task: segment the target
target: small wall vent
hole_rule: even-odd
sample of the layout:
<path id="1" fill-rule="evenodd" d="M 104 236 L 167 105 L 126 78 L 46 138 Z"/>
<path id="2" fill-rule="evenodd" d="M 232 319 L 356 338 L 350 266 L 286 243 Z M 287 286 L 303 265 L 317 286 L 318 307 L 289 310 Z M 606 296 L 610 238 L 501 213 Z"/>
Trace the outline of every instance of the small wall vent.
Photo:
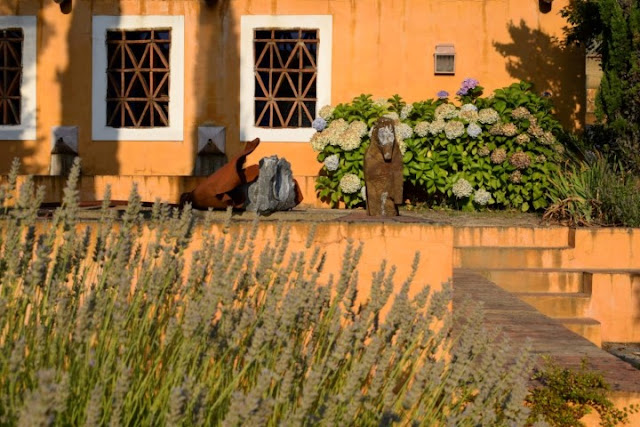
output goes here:
<path id="1" fill-rule="evenodd" d="M 436 46 L 434 57 L 434 74 L 444 74 L 451 75 L 455 74 L 455 49 L 453 44 L 440 44 Z"/>

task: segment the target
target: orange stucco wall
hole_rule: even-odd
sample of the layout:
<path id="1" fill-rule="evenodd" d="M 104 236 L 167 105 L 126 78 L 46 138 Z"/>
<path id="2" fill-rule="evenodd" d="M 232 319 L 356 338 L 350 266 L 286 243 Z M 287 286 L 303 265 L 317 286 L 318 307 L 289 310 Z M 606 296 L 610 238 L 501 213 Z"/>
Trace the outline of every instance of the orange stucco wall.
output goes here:
<path id="1" fill-rule="evenodd" d="M 332 74 L 331 103 L 347 101 L 363 92 L 378 97 L 399 93 L 409 102 L 431 97 L 442 88 L 454 94 L 462 78 L 476 77 L 488 91 L 521 79 L 532 80 L 539 91 L 551 90 L 559 117 L 570 127 L 578 126 L 584 103 L 584 62 L 582 52 L 563 49 L 553 38 L 562 35 L 563 20 L 558 13 L 568 0 L 556 0 L 548 13 L 541 12 L 537 1 L 505 0 L 315 0 L 208 0 L 73 0 L 71 13 L 62 13 L 56 2 L 36 0 L 6 0 L 0 3 L 0 15 L 34 15 L 38 16 L 37 69 L 37 141 L 0 141 L 0 173 L 6 173 L 13 157 L 21 157 L 26 173 L 48 174 L 50 159 L 50 129 L 59 125 L 79 127 L 79 149 L 85 175 L 190 175 L 193 169 L 197 143 L 197 127 L 207 121 L 227 127 L 227 153 L 232 156 L 243 147 L 239 137 L 239 33 L 241 16 L 253 14 L 331 14 L 333 19 Z M 185 15 L 185 37 L 184 140 L 176 142 L 130 141 L 91 141 L 91 16 L 96 15 L 173 15 Z M 314 176 L 320 170 L 313 153 L 306 141 L 284 143 L 264 142 L 250 160 L 255 161 L 264 155 L 277 154 L 290 160 L 296 176 Z M 456 76 L 436 76 L 433 72 L 433 53 L 436 43 L 454 43 L 457 55 Z"/>

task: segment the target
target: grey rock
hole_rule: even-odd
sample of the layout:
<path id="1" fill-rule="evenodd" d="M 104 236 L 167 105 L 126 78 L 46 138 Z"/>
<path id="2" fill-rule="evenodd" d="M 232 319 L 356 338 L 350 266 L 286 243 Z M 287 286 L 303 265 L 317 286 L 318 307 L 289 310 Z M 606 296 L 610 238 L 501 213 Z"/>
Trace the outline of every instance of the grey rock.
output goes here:
<path id="1" fill-rule="evenodd" d="M 260 214 L 266 214 L 277 211 L 289 210 L 296 206 L 296 190 L 290 163 L 285 158 L 279 159 L 276 155 L 268 157 L 262 158 L 259 163 L 259 175 L 257 180 L 249 186 L 247 203 L 245 207 L 246 210 L 256 212 Z"/>

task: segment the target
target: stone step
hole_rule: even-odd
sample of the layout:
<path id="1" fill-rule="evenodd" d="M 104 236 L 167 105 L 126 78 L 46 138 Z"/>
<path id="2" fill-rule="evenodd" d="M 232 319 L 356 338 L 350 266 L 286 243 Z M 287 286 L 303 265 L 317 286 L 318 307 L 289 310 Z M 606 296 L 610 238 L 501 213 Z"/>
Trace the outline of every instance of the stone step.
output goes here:
<path id="1" fill-rule="evenodd" d="M 572 248 L 567 247 L 563 248 L 543 248 L 521 247 L 491 247 L 487 248 L 475 247 L 470 247 L 466 248 L 454 248 L 453 259 L 454 268 L 464 268 L 477 270 L 490 269 L 514 269 L 518 268 L 523 269 L 539 268 L 550 269 L 559 269 L 569 264 L 567 260 L 571 252 Z"/>
<path id="2" fill-rule="evenodd" d="M 588 316 L 591 295 L 586 293 L 541 293 L 522 292 L 513 294 L 523 301 L 527 303 L 542 313 L 552 318 L 583 318 Z"/>
<path id="3" fill-rule="evenodd" d="M 590 293 L 591 279 L 591 274 L 580 271 L 574 271 L 543 269 L 495 269 L 487 270 L 478 268 L 477 272 L 489 280 L 495 283 L 504 289 L 513 292 L 546 293 L 576 293 L 581 292 Z"/>
<path id="4" fill-rule="evenodd" d="M 568 329 L 585 338 L 599 347 L 602 347 L 601 326 L 600 321 L 590 318 L 556 318 L 556 320 Z"/>
<path id="5" fill-rule="evenodd" d="M 467 226 L 454 228 L 454 247 L 533 247 L 560 248 L 574 245 L 575 239 L 575 229 L 571 229 L 567 227 L 518 227 Z"/>

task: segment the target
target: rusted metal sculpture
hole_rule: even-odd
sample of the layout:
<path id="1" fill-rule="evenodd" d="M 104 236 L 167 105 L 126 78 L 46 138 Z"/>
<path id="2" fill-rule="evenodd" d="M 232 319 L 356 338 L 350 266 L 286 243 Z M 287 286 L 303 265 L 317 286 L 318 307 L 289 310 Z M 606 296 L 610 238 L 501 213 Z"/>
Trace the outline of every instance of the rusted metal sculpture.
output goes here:
<path id="1" fill-rule="evenodd" d="M 365 154 L 364 163 L 364 176 L 366 188 L 367 212 L 369 216 L 382 216 L 391 217 L 399 215 L 397 204 L 402 204 L 403 192 L 403 166 L 402 155 L 396 141 L 395 130 L 395 121 L 389 118 L 382 117 L 375 124 L 372 132 L 371 143 Z"/>
<path id="2" fill-rule="evenodd" d="M 301 202 L 303 197 L 295 180 L 293 180 L 290 168 L 280 167 L 275 173 L 263 167 L 265 163 L 272 163 L 273 158 L 267 161 L 261 160 L 259 165 L 244 166 L 246 157 L 254 151 L 259 144 L 260 140 L 256 139 L 247 143 L 243 151 L 218 170 L 197 185 L 193 191 L 180 195 L 180 206 L 190 202 L 195 209 L 224 209 L 230 206 L 234 208 L 248 208 L 262 214 L 277 210 L 289 210 Z M 276 157 L 275 162 L 279 164 L 289 163 L 284 160 Z M 283 173 L 288 178 L 288 182 L 282 183 Z M 259 177 L 264 168 L 265 176 Z M 285 198 L 281 193 L 286 190 L 287 194 Z M 253 192 L 249 192 L 251 188 L 255 188 Z M 271 191 L 264 191 L 265 187 Z M 252 194 L 255 200 L 251 200 Z"/>

